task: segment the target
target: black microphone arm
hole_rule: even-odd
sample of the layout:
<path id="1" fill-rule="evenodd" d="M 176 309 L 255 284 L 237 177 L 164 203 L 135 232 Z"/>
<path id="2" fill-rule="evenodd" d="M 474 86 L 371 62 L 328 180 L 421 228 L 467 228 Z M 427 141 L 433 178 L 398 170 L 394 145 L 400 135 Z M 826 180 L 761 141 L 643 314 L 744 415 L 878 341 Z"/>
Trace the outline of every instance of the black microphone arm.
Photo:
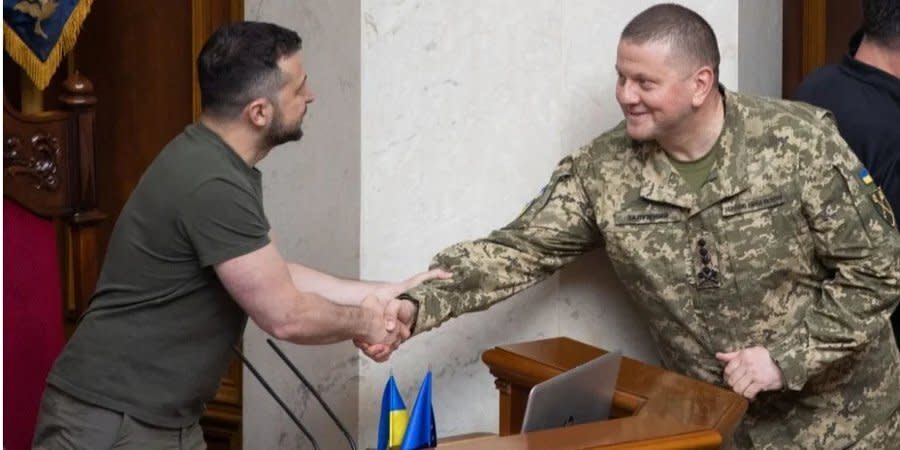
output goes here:
<path id="1" fill-rule="evenodd" d="M 232 348 L 251 372 L 288 415 L 297 426 L 309 440 L 312 444 L 315 450 L 321 450 L 317 442 L 310 433 L 294 414 L 290 410 L 284 402 L 274 391 L 236 345 L 233 345 Z"/>
<path id="2" fill-rule="evenodd" d="M 291 370 L 301 381 L 305 386 L 315 397 L 327 413 L 342 432 L 346 438 L 352 450 L 357 450 L 357 444 L 341 421 L 337 417 L 331 409 L 325 402 L 318 392 L 311 384 L 301 373 L 297 367 L 293 364 L 283 352 L 275 343 L 271 338 L 267 338 L 267 342 Z"/>

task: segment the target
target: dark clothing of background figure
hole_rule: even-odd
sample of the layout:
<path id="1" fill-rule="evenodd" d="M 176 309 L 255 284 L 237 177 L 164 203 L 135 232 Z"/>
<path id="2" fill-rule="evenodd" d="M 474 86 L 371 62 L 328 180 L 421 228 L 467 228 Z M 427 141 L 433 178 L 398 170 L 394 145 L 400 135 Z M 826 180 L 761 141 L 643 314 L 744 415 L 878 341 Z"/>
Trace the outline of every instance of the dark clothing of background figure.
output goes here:
<path id="1" fill-rule="evenodd" d="M 849 50 L 840 64 L 827 66 L 816 71 L 803 82 L 795 94 L 796 99 L 830 110 L 835 116 L 840 133 L 860 159 L 871 174 L 876 183 L 881 186 L 895 214 L 900 212 L 900 79 L 879 69 L 861 62 L 854 58 L 862 39 L 862 32 L 857 32 L 850 41 Z M 896 341 L 900 348 L 900 307 L 890 317 Z"/>

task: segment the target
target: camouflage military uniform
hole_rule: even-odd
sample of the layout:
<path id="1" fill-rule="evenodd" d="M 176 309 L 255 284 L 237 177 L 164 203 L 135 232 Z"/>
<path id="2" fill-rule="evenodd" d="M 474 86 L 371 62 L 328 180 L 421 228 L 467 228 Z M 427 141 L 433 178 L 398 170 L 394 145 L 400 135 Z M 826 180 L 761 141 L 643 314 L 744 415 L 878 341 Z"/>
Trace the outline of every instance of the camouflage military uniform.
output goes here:
<path id="1" fill-rule="evenodd" d="M 767 347 L 785 375 L 785 391 L 760 393 L 735 436 L 737 447 L 782 448 L 881 448 L 900 445 L 900 358 L 887 317 L 900 300 L 900 235 L 892 224 L 894 217 L 879 199 L 880 190 L 871 182 L 824 110 L 797 103 L 726 93 L 725 127 L 716 144 L 721 152 L 707 183 L 698 191 L 691 191 L 655 143 L 636 143 L 628 138 L 621 124 L 560 163 L 543 193 L 513 222 L 484 239 L 455 245 L 437 255 L 432 265 L 452 269 L 454 280 L 429 283 L 408 293 L 421 302 L 416 332 L 422 332 L 464 312 L 483 309 L 538 282 L 583 253 L 604 243 L 614 268 L 632 298 L 645 310 L 665 367 L 688 376 L 725 387 L 723 367 L 713 354 L 756 346 Z"/>

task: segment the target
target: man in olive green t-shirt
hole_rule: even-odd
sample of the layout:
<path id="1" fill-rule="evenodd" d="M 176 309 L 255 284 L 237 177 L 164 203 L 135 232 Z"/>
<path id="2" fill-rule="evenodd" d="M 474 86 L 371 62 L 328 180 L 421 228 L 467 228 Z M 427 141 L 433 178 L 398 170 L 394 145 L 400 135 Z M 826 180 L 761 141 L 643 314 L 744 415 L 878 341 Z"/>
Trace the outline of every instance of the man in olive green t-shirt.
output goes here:
<path id="1" fill-rule="evenodd" d="M 299 344 L 323 344 L 352 339 L 378 344 L 384 350 L 375 358 L 383 362 L 409 333 L 405 317 L 398 317 L 397 295 L 427 279 L 447 276 L 442 272 L 425 272 L 400 283 L 371 283 L 341 279 L 283 260 L 270 237 L 270 227 L 263 209 L 261 174 L 255 166 L 275 145 L 300 139 L 302 119 L 314 96 L 308 84 L 297 33 L 272 24 L 245 22 L 223 27 L 207 41 L 197 61 L 203 108 L 201 119 L 172 140 L 150 165 L 119 215 L 91 304 L 50 373 L 33 445 L 41 449 L 78 448 L 205 448 L 198 422 L 206 401 L 212 399 L 229 362 L 231 346 L 240 340 L 248 314 L 263 330 L 280 339 Z"/>

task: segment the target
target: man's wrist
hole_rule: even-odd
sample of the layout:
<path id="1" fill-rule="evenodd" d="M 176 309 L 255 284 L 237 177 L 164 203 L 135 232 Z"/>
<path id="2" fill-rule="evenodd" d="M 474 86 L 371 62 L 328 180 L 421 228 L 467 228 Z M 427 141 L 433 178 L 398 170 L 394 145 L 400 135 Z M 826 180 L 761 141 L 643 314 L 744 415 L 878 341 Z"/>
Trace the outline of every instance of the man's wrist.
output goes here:
<path id="1" fill-rule="evenodd" d="M 356 338 L 368 342 L 372 337 L 376 335 L 379 327 L 376 325 L 379 314 L 368 305 L 361 303 L 357 309 L 360 321 L 358 325 L 359 327 L 357 331 L 358 335 Z M 349 309 L 353 307 L 348 306 L 344 306 Z"/>
<path id="2" fill-rule="evenodd" d="M 775 390 L 780 391 L 787 391 L 787 384 L 783 370 L 777 359 L 769 352 L 769 356 L 771 361 L 775 367 L 779 377 L 779 381 L 777 382 L 781 385 Z"/>
<path id="3" fill-rule="evenodd" d="M 414 309 L 412 315 L 412 320 L 409 327 L 410 333 L 414 335 L 417 322 L 420 305 L 420 302 L 406 293 L 401 293 L 397 298 L 400 300 L 408 301 L 412 304 Z"/>

